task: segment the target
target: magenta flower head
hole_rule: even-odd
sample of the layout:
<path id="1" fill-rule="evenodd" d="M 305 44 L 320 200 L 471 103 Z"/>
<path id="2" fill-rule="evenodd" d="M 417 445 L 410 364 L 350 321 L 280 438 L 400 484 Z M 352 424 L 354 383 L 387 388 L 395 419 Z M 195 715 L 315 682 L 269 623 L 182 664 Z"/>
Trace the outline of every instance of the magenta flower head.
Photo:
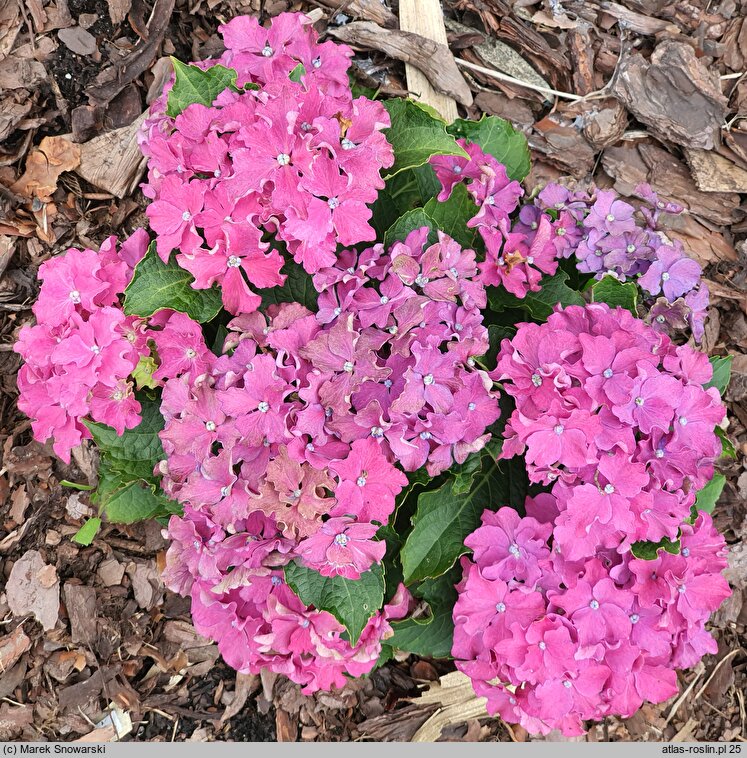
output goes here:
<path id="1" fill-rule="evenodd" d="M 178 264 L 191 272 L 199 290 L 220 284 L 226 309 L 235 314 L 255 311 L 261 303 L 256 291 L 283 284 L 282 257 L 263 241 L 263 233 L 272 233 L 310 274 L 335 263 L 337 246 L 375 240 L 369 207 L 383 186 L 379 170 L 393 165 L 393 150 L 381 132 L 391 124 L 383 104 L 352 96 L 347 74 L 351 49 L 328 42 L 320 44 L 309 19 L 299 14 L 280 14 L 266 30 L 253 19 L 237 18 L 220 28 L 227 49 L 216 63 L 236 70 L 238 87 L 253 84 L 255 89 L 222 92 L 210 106 L 194 103 L 174 119 L 165 115 L 166 94 L 155 102 L 139 136 L 140 147 L 150 161 L 146 195 L 154 200 L 146 211 L 157 236 L 157 251 L 164 261 L 175 249 Z M 304 70 L 298 82 L 289 75 L 300 66 Z"/>

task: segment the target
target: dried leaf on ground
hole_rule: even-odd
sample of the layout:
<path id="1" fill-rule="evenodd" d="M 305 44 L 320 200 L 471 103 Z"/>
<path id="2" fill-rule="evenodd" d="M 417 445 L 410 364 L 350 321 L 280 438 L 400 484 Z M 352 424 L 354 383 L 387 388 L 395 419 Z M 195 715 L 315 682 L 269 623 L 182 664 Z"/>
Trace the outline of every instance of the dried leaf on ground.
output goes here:
<path id="1" fill-rule="evenodd" d="M 124 21 L 132 5 L 132 0 L 107 0 L 107 2 L 110 19 L 113 25 L 118 25 Z"/>
<path id="2" fill-rule="evenodd" d="M 238 673 L 236 677 L 236 684 L 233 698 L 221 717 L 221 723 L 228 721 L 239 713 L 244 706 L 247 700 L 260 686 L 260 679 L 258 675 L 254 674 L 246 674 Z"/>
<path id="3" fill-rule="evenodd" d="M 582 116 L 583 122 L 583 135 L 594 148 L 602 149 L 618 142 L 623 136 L 628 124 L 628 115 L 626 109 L 614 98 L 609 98 L 593 104 L 590 109 L 587 105 Z"/>
<path id="4" fill-rule="evenodd" d="M 44 138 L 36 149 L 31 152 L 26 162 L 25 172 L 16 183 L 11 186 L 10 190 L 23 197 L 30 198 L 37 198 L 43 201 L 49 201 L 57 186 L 58 179 L 63 172 L 75 170 L 81 162 L 81 151 L 79 147 L 63 137 L 53 136 Z"/>
<path id="5" fill-rule="evenodd" d="M 153 562 L 132 562 L 127 564 L 125 570 L 131 581 L 135 600 L 142 609 L 150 610 L 163 600 L 163 584 L 160 575 Z"/>
<path id="6" fill-rule="evenodd" d="M 19 3 L 12 0 L 4 0 L 0 5 L 0 60 L 6 57 L 10 52 L 17 37 L 22 27 L 20 20 L 21 15 Z"/>
<path id="7" fill-rule="evenodd" d="M 330 35 L 350 45 L 382 51 L 396 59 L 413 65 L 424 73 L 435 89 L 453 98 L 465 106 L 472 105 L 472 95 L 448 47 L 414 33 L 385 29 L 373 23 L 364 21 L 351 23 L 339 28 L 328 30 Z"/>
<path id="8" fill-rule="evenodd" d="M 47 73 L 45 67 L 39 61 L 27 59 L 15 54 L 11 55 L 0 61 L 0 90 L 29 89 L 36 87 L 47 79 Z"/>
<path id="9" fill-rule="evenodd" d="M 107 559 L 100 564 L 98 568 L 98 576 L 104 586 L 109 587 L 116 586 L 121 584 L 125 570 L 123 565 L 114 559 Z"/>
<path id="10" fill-rule="evenodd" d="M 136 141 L 136 135 L 144 115 L 128 126 L 108 132 L 80 145 L 80 163 L 75 172 L 95 186 L 120 198 L 126 197 L 134 190 L 140 180 L 146 164 L 146 160 L 140 151 Z"/>
<path id="11" fill-rule="evenodd" d="M 611 90 L 641 122 L 647 125 L 660 139 L 693 148 L 712 149 L 719 139 L 719 132 L 727 111 L 726 99 L 722 95 L 717 71 L 709 68 L 699 59 L 691 46 L 683 42 L 666 40 L 657 45 L 649 63 L 638 53 L 623 60 Z"/>
<path id="12" fill-rule="evenodd" d="M 58 619 L 60 600 L 60 590 L 59 581 L 54 566 L 47 565 L 38 550 L 28 550 L 13 566 L 6 587 L 8 604 L 12 613 L 17 617 L 33 614 L 45 630 L 53 629 Z"/>

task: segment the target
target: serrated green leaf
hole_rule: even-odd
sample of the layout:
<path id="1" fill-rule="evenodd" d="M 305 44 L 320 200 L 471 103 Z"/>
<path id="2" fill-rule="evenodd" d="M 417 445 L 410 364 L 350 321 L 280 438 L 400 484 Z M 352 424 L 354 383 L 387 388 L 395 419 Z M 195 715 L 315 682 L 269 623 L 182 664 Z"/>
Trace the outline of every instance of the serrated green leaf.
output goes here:
<path id="1" fill-rule="evenodd" d="M 633 282 L 629 282 L 623 283 L 613 276 L 607 275 L 593 284 L 591 288 L 592 298 L 592 302 L 598 302 L 605 303 L 612 308 L 620 306 L 626 309 L 636 316 L 637 312 L 638 286 Z"/>
<path id="2" fill-rule="evenodd" d="M 380 564 L 374 564 L 371 570 L 364 573 L 357 580 L 351 580 L 340 577 L 323 577 L 319 573 L 296 562 L 291 562 L 285 568 L 285 577 L 288 584 L 304 604 L 329 612 L 347 629 L 351 644 L 355 645 L 370 617 L 382 607 L 384 599 L 384 570 Z"/>
<path id="3" fill-rule="evenodd" d="M 96 535 L 99 531 L 102 523 L 100 518 L 90 518 L 85 522 L 72 538 L 72 541 L 83 546 L 87 546 L 91 544 Z"/>
<path id="4" fill-rule="evenodd" d="M 453 641 L 453 606 L 457 596 L 455 585 L 461 577 L 461 568 L 455 565 L 451 571 L 436 579 L 427 579 L 416 588 L 414 594 L 427 602 L 429 607 L 429 614 L 424 617 L 406 619 L 392 622 L 393 635 L 386 643 L 396 649 L 424 656 L 438 658 L 450 658 Z"/>
<path id="5" fill-rule="evenodd" d="M 141 414 L 142 420 L 136 428 L 125 430 L 124 435 L 118 435 L 116 430 L 103 424 L 91 421 L 85 422 L 103 456 L 107 458 L 110 464 L 121 476 L 120 481 L 133 481 L 137 479 L 147 480 L 152 477 L 155 464 L 164 457 L 163 450 L 158 433 L 163 429 L 164 421 L 157 402 L 141 400 Z"/>
<path id="6" fill-rule="evenodd" d="M 697 492 L 694 508 L 699 511 L 703 511 L 710 514 L 713 513 L 716 504 L 724 488 L 726 481 L 725 476 L 717 473 L 713 477 L 702 489 Z"/>
<path id="7" fill-rule="evenodd" d="M 449 133 L 458 138 L 465 138 L 470 142 L 477 143 L 484 150 L 505 166 L 509 178 L 521 181 L 528 175 L 531 166 L 528 145 L 525 136 L 504 119 L 494 116 L 485 115 L 478 121 L 459 119 L 455 120 L 448 128 Z"/>
<path id="8" fill-rule="evenodd" d="M 289 79 L 292 81 L 297 83 L 301 81 L 301 79 L 306 73 L 305 67 L 302 63 L 298 63 L 297 66 L 292 69 L 289 74 Z"/>
<path id="9" fill-rule="evenodd" d="M 452 614 L 454 609 L 444 605 L 430 606 L 430 612 L 429 616 L 390 622 L 393 630 L 393 636 L 387 639 L 387 644 L 393 648 L 427 657 L 440 658 L 450 658 L 453 641 L 454 624 Z"/>
<path id="10" fill-rule="evenodd" d="M 723 357 L 719 356 L 713 356 L 709 359 L 713 369 L 713 375 L 711 380 L 705 385 L 705 388 L 716 387 L 720 395 L 724 395 L 729 384 L 730 378 L 733 355 Z"/>
<path id="11" fill-rule="evenodd" d="M 168 512 L 173 502 L 156 492 L 154 487 L 139 481 L 133 481 L 123 487 L 112 492 L 102 502 L 100 506 L 101 513 L 105 515 L 110 522 L 128 524 L 149 519 Z"/>
<path id="12" fill-rule="evenodd" d="M 458 184 L 447 201 L 439 202 L 434 195 L 425 205 L 423 210 L 436 224 L 438 228 L 454 239 L 464 248 L 473 248 L 475 241 L 475 230 L 467 227 L 467 222 L 477 214 L 478 208 L 474 202 L 463 184 Z"/>
<path id="13" fill-rule="evenodd" d="M 555 306 L 560 304 L 564 307 L 571 305 L 584 305 L 585 301 L 579 293 L 567 286 L 568 274 L 562 270 L 558 270 L 556 275 L 544 277 L 540 282 L 541 289 L 537 292 L 530 292 L 522 299 L 517 298 L 502 287 L 487 287 L 489 307 L 496 312 L 500 312 L 509 308 L 520 308 L 529 312 L 535 320 L 544 321 L 551 315 Z"/>
<path id="14" fill-rule="evenodd" d="M 479 524 L 484 509 L 496 509 L 507 505 L 522 504 L 527 484 L 525 467 L 512 461 L 495 462 L 487 451 L 482 454 L 483 467 L 474 478 L 470 491 L 460 495 L 454 492 L 455 481 L 451 479 L 437 489 L 422 493 L 418 499 L 417 511 L 412 519 L 413 528 L 406 541 L 401 553 L 403 571 L 406 584 L 431 577 L 438 577 L 450 569 L 458 558 L 467 551 L 463 541 Z"/>
<path id="15" fill-rule="evenodd" d="M 167 264 L 163 263 L 156 253 L 155 244 L 151 244 L 145 256 L 136 266 L 131 280 L 125 291 L 123 308 L 126 315 L 136 315 L 142 317 L 148 317 L 163 309 L 171 309 L 185 313 L 195 320 L 201 323 L 212 320 L 222 308 L 221 294 L 217 286 L 204 290 L 196 290 L 190 286 L 195 281 L 190 273 L 181 267 L 172 259 Z"/>
<path id="16" fill-rule="evenodd" d="M 391 177 L 407 169 L 425 165 L 433 155 L 457 155 L 468 157 L 466 152 L 458 145 L 454 137 L 447 133 L 445 123 L 412 100 L 398 99 L 391 99 L 383 102 L 391 118 L 392 126 L 385 130 L 386 139 L 393 145 L 395 161 L 393 166 L 386 172 L 385 177 Z"/>
<path id="17" fill-rule="evenodd" d="M 266 309 L 268 305 L 286 302 L 291 303 L 300 303 L 313 312 L 318 310 L 317 300 L 318 294 L 314 287 L 312 278 L 302 267 L 290 258 L 286 258 L 282 271 L 286 276 L 286 282 L 281 286 L 277 286 L 259 291 L 262 297 L 262 307 Z"/>
<path id="18" fill-rule="evenodd" d="M 171 59 L 175 74 L 174 84 L 168 95 L 166 113 L 169 117 L 176 117 L 189 105 L 197 103 L 207 106 L 211 106 L 218 95 L 228 88 L 236 86 L 237 72 L 218 64 L 204 70 L 192 64 L 185 64 L 172 57 Z"/>
<path id="19" fill-rule="evenodd" d="M 435 221 L 421 208 L 416 208 L 406 213 L 395 221 L 393 225 L 388 229 L 384 236 L 384 246 L 387 250 L 393 244 L 398 241 L 404 241 L 409 233 L 423 227 L 428 227 L 432 230 L 429 236 L 429 242 L 434 245 L 437 241 L 436 231 L 438 227 Z"/>

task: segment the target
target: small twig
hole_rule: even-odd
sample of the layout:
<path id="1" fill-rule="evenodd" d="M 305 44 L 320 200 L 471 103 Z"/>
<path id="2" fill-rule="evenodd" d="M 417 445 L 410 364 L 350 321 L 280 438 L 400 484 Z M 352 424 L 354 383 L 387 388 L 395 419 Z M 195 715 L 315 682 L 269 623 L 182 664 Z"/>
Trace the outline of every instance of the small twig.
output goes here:
<path id="1" fill-rule="evenodd" d="M 492 77 L 501 81 L 517 85 L 531 90 L 576 102 L 603 96 L 605 96 L 604 90 L 599 90 L 583 96 L 561 91 L 548 87 L 524 81 L 490 68 L 484 67 L 459 58 L 455 58 L 456 63 L 463 67 Z"/>
<path id="2" fill-rule="evenodd" d="M 720 80 L 725 81 L 723 80 L 737 79 L 745 75 L 746 72 L 737 72 L 739 73 L 734 73 L 723 75 L 720 76 Z"/>

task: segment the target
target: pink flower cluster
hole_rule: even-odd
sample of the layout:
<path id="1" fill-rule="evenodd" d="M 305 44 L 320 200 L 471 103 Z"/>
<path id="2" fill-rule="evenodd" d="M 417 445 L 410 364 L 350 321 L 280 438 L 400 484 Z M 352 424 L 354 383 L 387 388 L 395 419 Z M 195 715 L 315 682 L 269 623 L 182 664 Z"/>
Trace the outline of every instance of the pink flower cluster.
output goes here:
<path id="1" fill-rule="evenodd" d="M 347 675 L 359 677 L 373 669 L 381 651 L 381 641 L 392 634 L 389 621 L 404 617 L 410 608 L 410 596 L 403 584 L 388 604 L 370 618 L 356 644 L 351 644 L 342 625 L 330 613 L 306 607 L 284 581 L 283 568 L 292 557 L 294 541 L 283 536 L 274 518 L 260 511 L 236 518 L 229 529 L 217 522 L 207 508 L 195 509 L 187 505 L 183 518 L 172 517 L 169 528 L 172 543 L 167 554 L 167 566 L 163 576 L 168 586 L 184 595 L 191 595 L 193 621 L 198 632 L 217 641 L 224 660 L 239 672 L 256 673 L 265 668 L 288 677 L 302 686 L 305 694 L 344 686 Z"/>
<path id="2" fill-rule="evenodd" d="M 226 344 L 233 354 L 216 357 L 204 345 L 199 327 L 183 315 L 175 326 L 172 318 L 157 339 L 162 374 L 166 379 L 161 408 L 167 423 L 161 435 L 167 458 L 162 465 L 164 490 L 185 505 L 185 517 L 170 520 L 167 582 L 175 591 L 192 595 L 193 615 L 198 631 L 216 639 L 226 662 L 240 670 L 256 672 L 265 666 L 304 685 L 307 692 L 344 684 L 344 672 L 356 676 L 369 671 L 379 657 L 381 638 L 392 632 L 386 620 L 405 614 L 410 599 L 403 587 L 394 603 L 372 617 L 355 647 L 342 637 L 344 629 L 329 613 L 307 609 L 283 582 L 282 567 L 295 557 L 325 576 L 358 577 L 382 559 L 386 543 L 373 539 L 380 523 L 386 523 L 406 477 L 389 462 L 375 436 L 368 432 L 346 443 L 325 427 L 335 418 L 318 394 L 324 383 L 349 379 L 342 365 L 322 373 L 308 358 L 317 349 L 335 364 L 337 341 L 355 340 L 345 320 L 324 335 L 314 315 L 298 304 L 283 304 L 269 322 L 259 312 L 234 319 Z"/>
<path id="3" fill-rule="evenodd" d="M 396 242 L 387 252 L 381 244 L 362 252 L 344 251 L 334 266 L 320 270 L 313 280 L 320 293 L 318 320 L 323 323 L 339 323 L 329 331 L 330 338 L 311 346 L 310 360 L 320 369 L 328 365 L 329 350 L 337 353 L 332 366 L 345 372 L 332 394 L 332 386 L 322 389 L 334 410 L 329 426 L 345 441 L 369 434 L 379 441 L 390 460 L 397 460 L 406 471 L 414 471 L 424 466 L 432 477 L 484 447 L 491 436 L 484 431 L 499 417 L 499 408 L 489 375 L 476 368 L 475 358 L 488 351 L 489 342 L 481 311 L 486 305 L 486 293 L 478 275 L 474 251 L 465 249 L 439 230 L 433 239 L 428 227 L 412 231 L 403 242 Z M 348 347 L 331 337 L 347 313 L 358 341 L 355 347 L 348 337 Z M 338 398 L 346 397 L 346 413 L 336 410 Z"/>
<path id="4" fill-rule="evenodd" d="M 139 229 L 118 248 L 116 237 L 106 238 L 98 252 L 72 249 L 43 263 L 38 274 L 43 283 L 33 310 L 38 324 L 21 328 L 14 350 L 23 357 L 24 363 L 18 374 L 19 408 L 31 418 L 34 437 L 42 442 L 52 438 L 55 453 L 66 462 L 70 462 L 70 450 L 91 436 L 82 419 L 89 418 L 113 427 L 120 434 L 140 423 L 140 405 L 134 396 L 132 382 L 127 379 L 143 355 L 148 353 L 142 319 L 126 317 L 119 306 L 119 297 L 130 280 L 134 266 L 144 256 L 148 242 L 148 234 Z"/>
<path id="5" fill-rule="evenodd" d="M 624 282 L 632 277 L 649 296 L 646 303 L 648 310 L 647 319 L 658 332 L 690 328 L 697 342 L 702 338 L 709 295 L 707 287 L 701 280 L 700 265 L 687 255 L 679 242 L 668 238 L 661 229 L 659 221 L 661 214 L 679 214 L 683 207 L 662 201 L 647 184 L 640 185 L 634 189 L 643 202 L 637 212 L 634 206 L 620 199 L 614 191 L 597 190 L 594 197 L 582 192 L 572 192 L 558 184 L 550 184 L 535 198 L 534 205 L 522 209 L 521 217 L 532 224 L 540 224 L 549 212 L 556 218 L 552 223 L 558 255 L 565 257 L 575 255 L 579 271 L 601 277 L 609 273 Z"/>
<path id="6" fill-rule="evenodd" d="M 165 262 L 175 249 L 177 263 L 194 275 L 197 290 L 220 284 L 224 305 L 233 314 L 254 312 L 261 301 L 255 290 L 283 284 L 283 255 L 268 242 L 267 235 L 283 243 L 309 274 L 334 263 L 338 244 L 351 245 L 376 239 L 367 203 L 375 201 L 383 183 L 379 169 L 393 165 L 393 151 L 381 131 L 391 123 L 383 104 L 363 98 L 353 99 L 347 77 L 351 49 L 331 42 L 320 44 L 307 17 L 288 13 L 274 18 L 269 28 L 262 28 L 254 17 L 238 17 L 220 28 L 227 50 L 217 62 L 236 70 L 238 90 L 226 89 L 210 107 L 193 103 L 174 119 L 164 115 L 169 90 L 155 103 L 140 135 L 141 148 L 149 160 L 149 182 L 143 190 L 153 201 L 146 211 L 157 237 L 157 252 Z M 297 83 L 289 75 L 301 64 L 303 71 Z M 243 90 L 246 84 L 260 85 L 258 89 Z"/>
<path id="7" fill-rule="evenodd" d="M 171 519 L 168 582 L 177 591 L 192 595 L 197 628 L 217 639 L 227 661 L 249 671 L 266 665 L 313 689 L 328 685 L 324 676 L 337 677 L 355 661 L 370 670 L 379 655 L 381 638 L 390 632 L 386 620 L 407 612 L 408 596 L 401 590 L 399 600 L 372 619 L 354 649 L 339 639 L 341 627 L 330 615 L 304 609 L 280 582 L 278 569 L 293 559 L 325 576 L 355 579 L 384 558 L 385 542 L 373 538 L 395 509 L 395 498 L 408 480 L 393 461 L 412 471 L 426 464 L 434 475 L 487 443 L 486 427 L 498 417 L 498 406 L 488 374 L 474 368 L 474 358 L 488 348 L 479 308 L 485 304 L 484 288 L 478 281 L 474 255 L 441 233 L 432 245 L 425 227 L 385 251 L 381 245 L 361 253 L 343 251 L 336 266 L 320 270 L 314 281 L 322 291 L 316 316 L 298 303 L 269 307 L 270 320 L 255 311 L 232 320 L 222 357 L 213 356 L 204 345 L 198 326 L 180 314 L 173 315 L 161 333 L 153 332 L 161 362 L 157 377 L 167 378 L 161 403 L 166 424 L 161 436 L 167 458 L 162 465 L 164 490 L 187 507 L 185 517 Z M 295 660 L 295 649 L 283 631 L 290 615 L 299 622 L 319 621 L 319 635 L 303 633 L 303 665 Z M 266 578 L 266 592 L 251 588 L 255 576 Z M 268 547 L 257 553 L 259 532 Z"/>
<path id="8" fill-rule="evenodd" d="M 510 216 L 514 213 L 524 192 L 518 181 L 509 181 L 505 166 L 483 151 L 480 145 L 461 139 L 457 142 L 469 153 L 469 158 L 458 156 L 434 156 L 430 162 L 443 188 L 437 198 L 441 203 L 447 201 L 457 184 L 463 183 L 479 208 L 477 214 L 466 223 L 469 228 L 477 228 L 485 245 L 485 260 L 479 264 L 482 282 L 486 285 L 502 286 L 519 298 L 524 298 L 529 291 L 540 291 L 540 280 L 544 274 L 554 274 L 557 269 L 557 249 L 553 242 L 553 227 L 550 216 L 540 215 L 529 224 L 512 223 Z"/>
<path id="9" fill-rule="evenodd" d="M 566 734 L 581 734 L 583 719 L 599 719 L 609 714 L 631 715 L 646 700 L 660 702 L 677 693 L 675 669 L 690 666 L 717 646 L 703 626 L 730 591 L 720 572 L 726 566 L 724 542 L 707 514 L 690 517 L 696 491 L 710 479 L 719 447 L 714 427 L 725 414 L 716 389 L 703 389 L 713 373 L 706 357 L 686 346 L 679 347 L 623 310 L 599 304 L 556 311 L 544 325 L 522 324 L 513 341 L 504 340 L 495 375 L 517 404 L 508 423 L 502 458 L 525 452 L 531 481 L 553 483 L 552 491 L 527 500 L 525 518 L 508 508 L 483 514 L 483 525 L 464 542 L 474 554 L 463 562 L 464 573 L 455 610 L 454 655 L 492 711 L 537 733 L 559 728 Z M 661 548 L 653 561 L 636 557 L 634 542 L 660 542 L 676 554 Z"/>

